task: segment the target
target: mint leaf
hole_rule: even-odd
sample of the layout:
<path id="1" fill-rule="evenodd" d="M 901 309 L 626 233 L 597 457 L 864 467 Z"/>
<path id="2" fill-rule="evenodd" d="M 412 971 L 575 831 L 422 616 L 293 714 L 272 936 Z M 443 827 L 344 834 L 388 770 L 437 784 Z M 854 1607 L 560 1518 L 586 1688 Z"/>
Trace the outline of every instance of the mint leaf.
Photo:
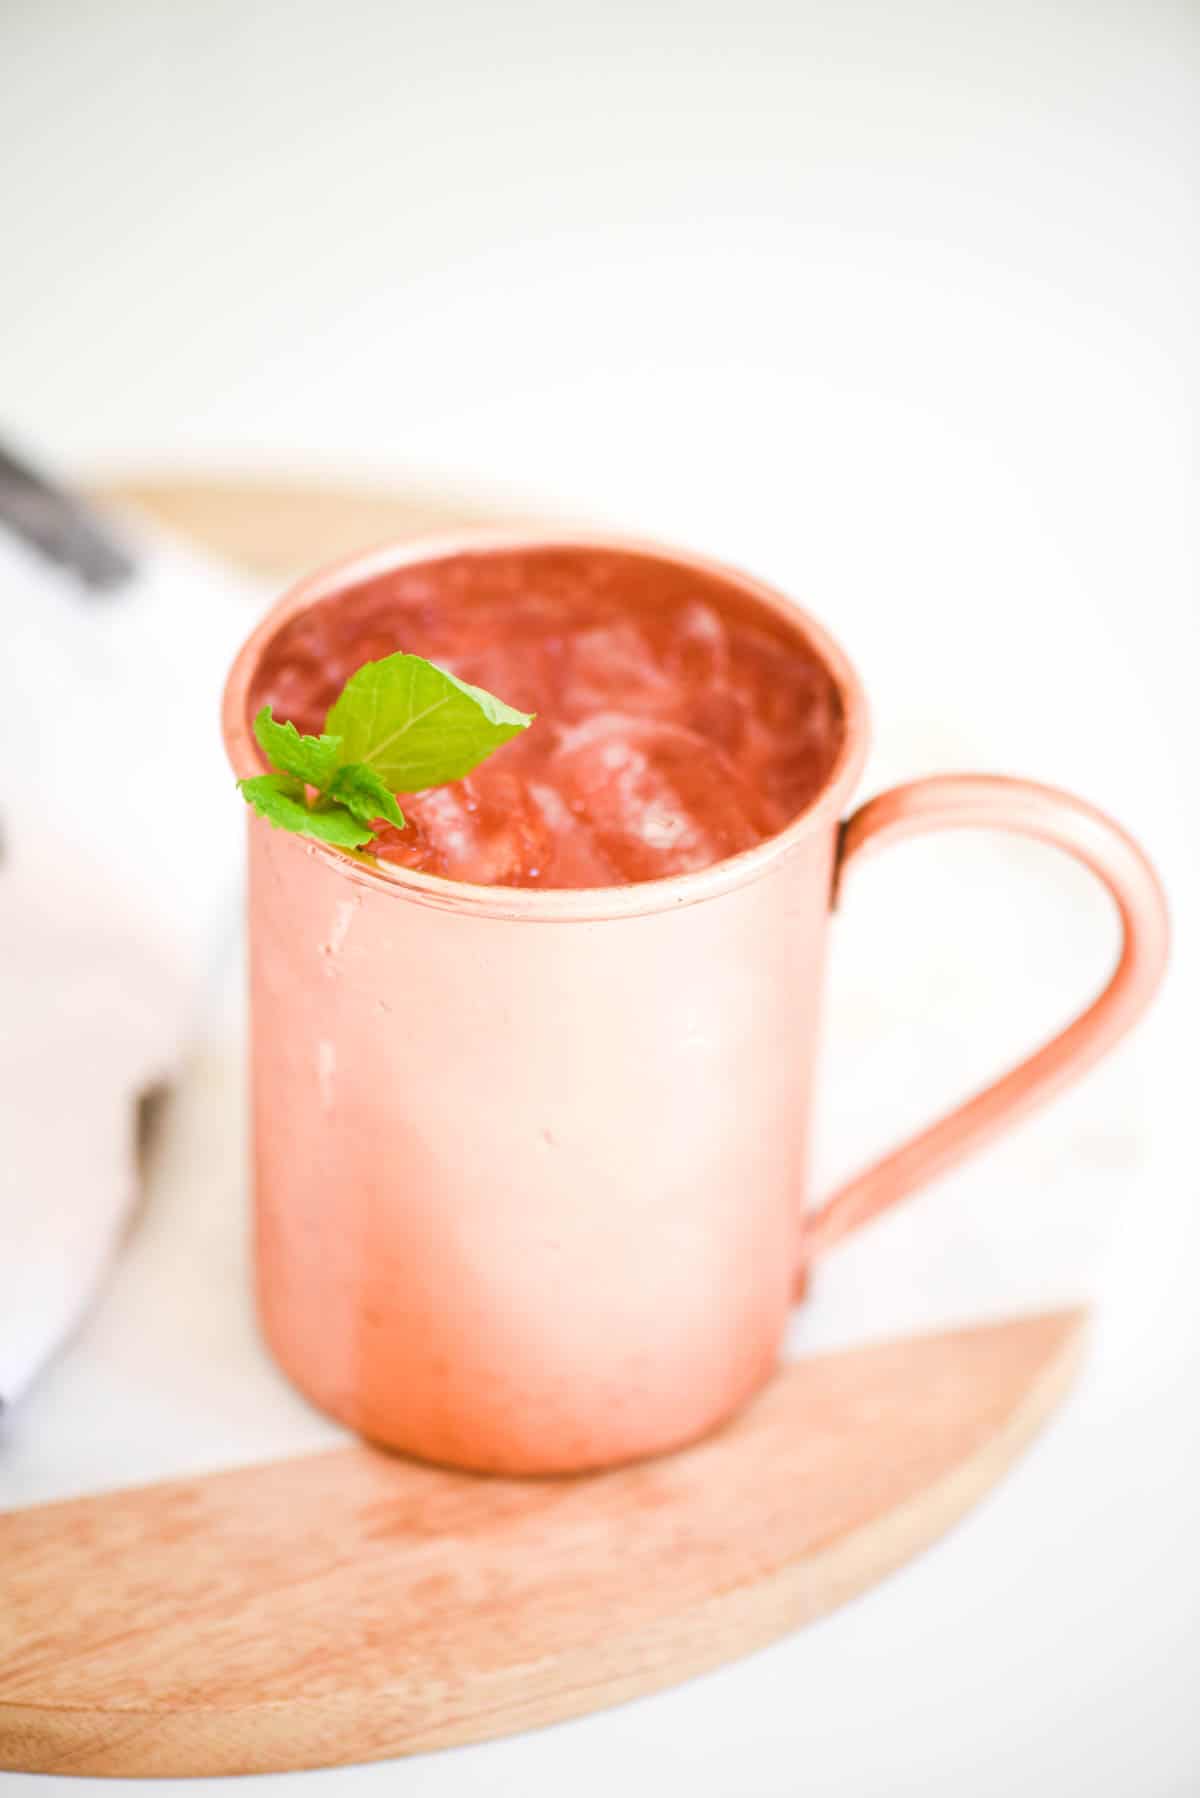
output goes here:
<path id="1" fill-rule="evenodd" d="M 462 778 L 489 754 L 532 723 L 532 716 L 515 710 L 484 690 L 466 684 L 426 659 L 401 652 L 364 665 L 349 680 L 326 718 L 326 729 L 341 738 L 341 759 L 347 763 L 360 763 L 376 772 L 391 792 L 415 792 Z"/>
<path id="2" fill-rule="evenodd" d="M 273 767 L 319 789 L 328 788 L 341 758 L 341 744 L 338 737 L 301 735 L 291 722 L 275 722 L 270 705 L 263 707 L 255 718 L 253 728 L 256 739 Z"/>
<path id="3" fill-rule="evenodd" d="M 344 806 L 336 805 L 324 810 L 312 810 L 305 804 L 303 782 L 289 775 L 267 774 L 238 782 L 242 795 L 256 812 L 271 824 L 345 848 L 357 848 L 373 839 L 373 832 Z"/>
<path id="4" fill-rule="evenodd" d="M 238 782 L 245 799 L 268 823 L 347 849 L 356 849 L 374 840 L 373 824 L 380 818 L 401 829 L 406 822 L 394 796 L 397 791 L 417 791 L 464 777 L 487 755 L 534 721 L 485 691 L 461 681 L 422 657 L 400 653 L 364 665 L 349 679 L 327 717 L 327 735 L 303 735 L 289 722 L 276 722 L 270 706 L 264 706 L 254 720 L 254 735 L 275 772 Z"/>
<path id="5" fill-rule="evenodd" d="M 399 828 L 404 827 L 405 819 L 392 793 L 380 775 L 363 763 L 348 763 L 337 770 L 328 790 L 330 798 L 340 802 L 357 819 L 364 824 L 370 824 L 378 817 Z"/>

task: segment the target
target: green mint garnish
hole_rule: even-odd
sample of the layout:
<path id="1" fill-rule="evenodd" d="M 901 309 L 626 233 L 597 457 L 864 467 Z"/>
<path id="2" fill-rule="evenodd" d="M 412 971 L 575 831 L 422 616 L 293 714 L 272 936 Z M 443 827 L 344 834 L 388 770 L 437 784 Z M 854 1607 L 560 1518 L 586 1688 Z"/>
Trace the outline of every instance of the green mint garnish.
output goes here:
<path id="1" fill-rule="evenodd" d="M 273 718 L 271 709 L 268 705 L 260 711 L 254 722 L 255 735 L 268 760 L 279 772 L 322 789 L 328 786 L 339 763 L 340 741 L 332 736 L 302 736 L 290 722 L 278 723 Z"/>
<path id="2" fill-rule="evenodd" d="M 239 782 L 244 797 L 257 813 L 274 826 L 317 838 L 344 848 L 358 848 L 374 838 L 372 828 L 361 823 L 345 806 L 335 805 L 322 809 L 308 806 L 304 784 L 286 775 L 270 774 Z"/>
<path id="3" fill-rule="evenodd" d="M 483 690 L 463 682 L 420 656 L 399 653 L 364 665 L 351 676 L 326 717 L 326 732 L 319 736 L 301 735 L 290 722 L 276 722 L 268 705 L 254 719 L 255 737 L 275 772 L 239 782 L 245 800 L 270 823 L 351 850 L 372 842 L 377 819 L 402 828 L 405 820 L 393 794 L 415 792 L 460 779 L 534 720 Z"/>

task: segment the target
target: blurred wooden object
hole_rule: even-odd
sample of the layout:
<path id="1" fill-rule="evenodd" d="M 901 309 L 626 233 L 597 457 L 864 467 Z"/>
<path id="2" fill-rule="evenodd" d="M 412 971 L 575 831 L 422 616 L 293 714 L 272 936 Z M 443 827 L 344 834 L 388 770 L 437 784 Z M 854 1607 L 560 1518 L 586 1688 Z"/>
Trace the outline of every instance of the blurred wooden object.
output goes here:
<path id="1" fill-rule="evenodd" d="M 813 1358 L 788 1367 L 729 1428 L 684 1453 L 601 1475 L 531 1482 L 481 1478 L 402 1461 L 365 1446 L 0 1515 L 0 1767 L 78 1774 L 168 1776 L 252 1773 L 368 1760 L 497 1736 L 577 1715 L 670 1685 L 764 1644 L 862 1592 L 934 1540 L 988 1491 L 1045 1419 L 1069 1383 L 1080 1344 L 1082 1313 L 1072 1311 Z"/>
<path id="2" fill-rule="evenodd" d="M 505 508 L 501 503 L 437 488 L 389 488 L 316 481 L 287 481 L 253 478 L 232 480 L 144 477 L 92 485 L 90 491 L 97 500 L 138 507 L 170 529 L 258 575 L 283 578 L 373 544 L 470 525 L 530 522 L 537 516 L 531 509 Z"/>

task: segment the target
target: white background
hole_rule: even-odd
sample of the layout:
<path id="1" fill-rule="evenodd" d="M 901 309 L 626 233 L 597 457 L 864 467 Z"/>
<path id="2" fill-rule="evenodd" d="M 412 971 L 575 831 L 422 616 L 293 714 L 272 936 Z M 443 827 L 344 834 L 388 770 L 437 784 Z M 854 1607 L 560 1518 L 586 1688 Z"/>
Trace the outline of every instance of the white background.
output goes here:
<path id="1" fill-rule="evenodd" d="M 1195 1066 L 1196 686 L 1200 662 L 1195 555 L 1200 20 L 1186 4 L 632 4 L 152 4 L 147 0 L 10 0 L 0 17 L 0 399 L 5 430 L 70 472 L 198 466 L 365 474 L 557 507 L 725 555 L 795 590 L 839 635 L 863 671 L 878 720 L 868 786 L 956 763 L 1038 775 L 1084 791 L 1138 831 L 1165 871 L 1180 936 L 1175 977 L 1142 1036 L 1068 1101 L 831 1263 L 798 1346 L 883 1332 L 974 1308 L 1002 1310 L 1069 1287 L 1081 1237 L 1100 1310 L 1095 1352 L 1077 1397 L 999 1493 L 948 1541 L 881 1589 L 789 1642 L 675 1693 L 535 1736 L 388 1767 L 285 1778 L 283 1788 L 424 1794 L 650 1791 L 779 1794 L 1168 1798 L 1200 1791 L 1195 1645 L 1200 1606 Z M 1091 889 L 1029 853 L 959 843 L 916 847 L 873 871 L 846 909 L 833 985 L 823 1177 L 946 1097 L 946 1068 L 977 1080 L 1094 986 L 1110 925 Z M 91 1445 L 96 1485 L 116 1471 L 87 1415 L 102 1334 L 31 1401 L 0 1453 L 35 1459 L 54 1430 Z M 79 1785 L 9 1776 L 15 1794 Z M 975 1283 L 942 1291 L 941 1266 Z"/>

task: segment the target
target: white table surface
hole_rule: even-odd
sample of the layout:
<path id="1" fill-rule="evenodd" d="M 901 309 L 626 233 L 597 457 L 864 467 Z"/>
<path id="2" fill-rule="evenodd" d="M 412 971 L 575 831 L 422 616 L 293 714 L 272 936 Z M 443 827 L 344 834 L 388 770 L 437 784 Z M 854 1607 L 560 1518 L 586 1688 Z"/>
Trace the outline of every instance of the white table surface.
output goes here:
<path id="1" fill-rule="evenodd" d="M 862 667 L 875 706 L 878 744 L 864 787 L 953 764 L 1036 774 L 1097 799 L 1140 834 L 1165 871 L 1180 931 L 1176 973 L 1147 1027 L 1069 1098 L 833 1258 L 794 1334 L 797 1351 L 1090 1291 L 1098 1300 L 1095 1349 L 1076 1396 L 1011 1477 L 948 1541 L 836 1616 L 757 1656 L 671 1693 L 534 1735 L 402 1763 L 277 1778 L 320 1794 L 610 1793 L 781 1794 L 1171 1798 L 1200 1791 L 1194 1636 L 1200 1603 L 1195 1105 L 1197 733 L 1188 720 L 1199 666 L 1192 487 L 1199 256 L 1187 182 L 1197 165 L 1196 24 L 1182 9 L 740 4 L 347 6 L 96 2 L 9 9 L 0 20 L 0 209 L 6 236 L 0 365 L 6 428 L 67 468 L 196 466 L 360 472 L 530 498 L 729 556 L 791 587 L 826 618 Z M 0 1437 L 0 1499 L 10 1504 L 337 1439 L 284 1385 L 258 1350 L 245 1294 L 238 1049 L 233 974 L 162 1141 L 145 1216 L 101 1308 Z M 838 928 L 819 1183 L 1012 1054 L 1094 986 L 1112 946 L 1106 906 L 1051 855 L 967 839 L 915 846 L 863 871 Z M 76 1792 L 82 1782 L 6 1775 L 5 1793 Z"/>

